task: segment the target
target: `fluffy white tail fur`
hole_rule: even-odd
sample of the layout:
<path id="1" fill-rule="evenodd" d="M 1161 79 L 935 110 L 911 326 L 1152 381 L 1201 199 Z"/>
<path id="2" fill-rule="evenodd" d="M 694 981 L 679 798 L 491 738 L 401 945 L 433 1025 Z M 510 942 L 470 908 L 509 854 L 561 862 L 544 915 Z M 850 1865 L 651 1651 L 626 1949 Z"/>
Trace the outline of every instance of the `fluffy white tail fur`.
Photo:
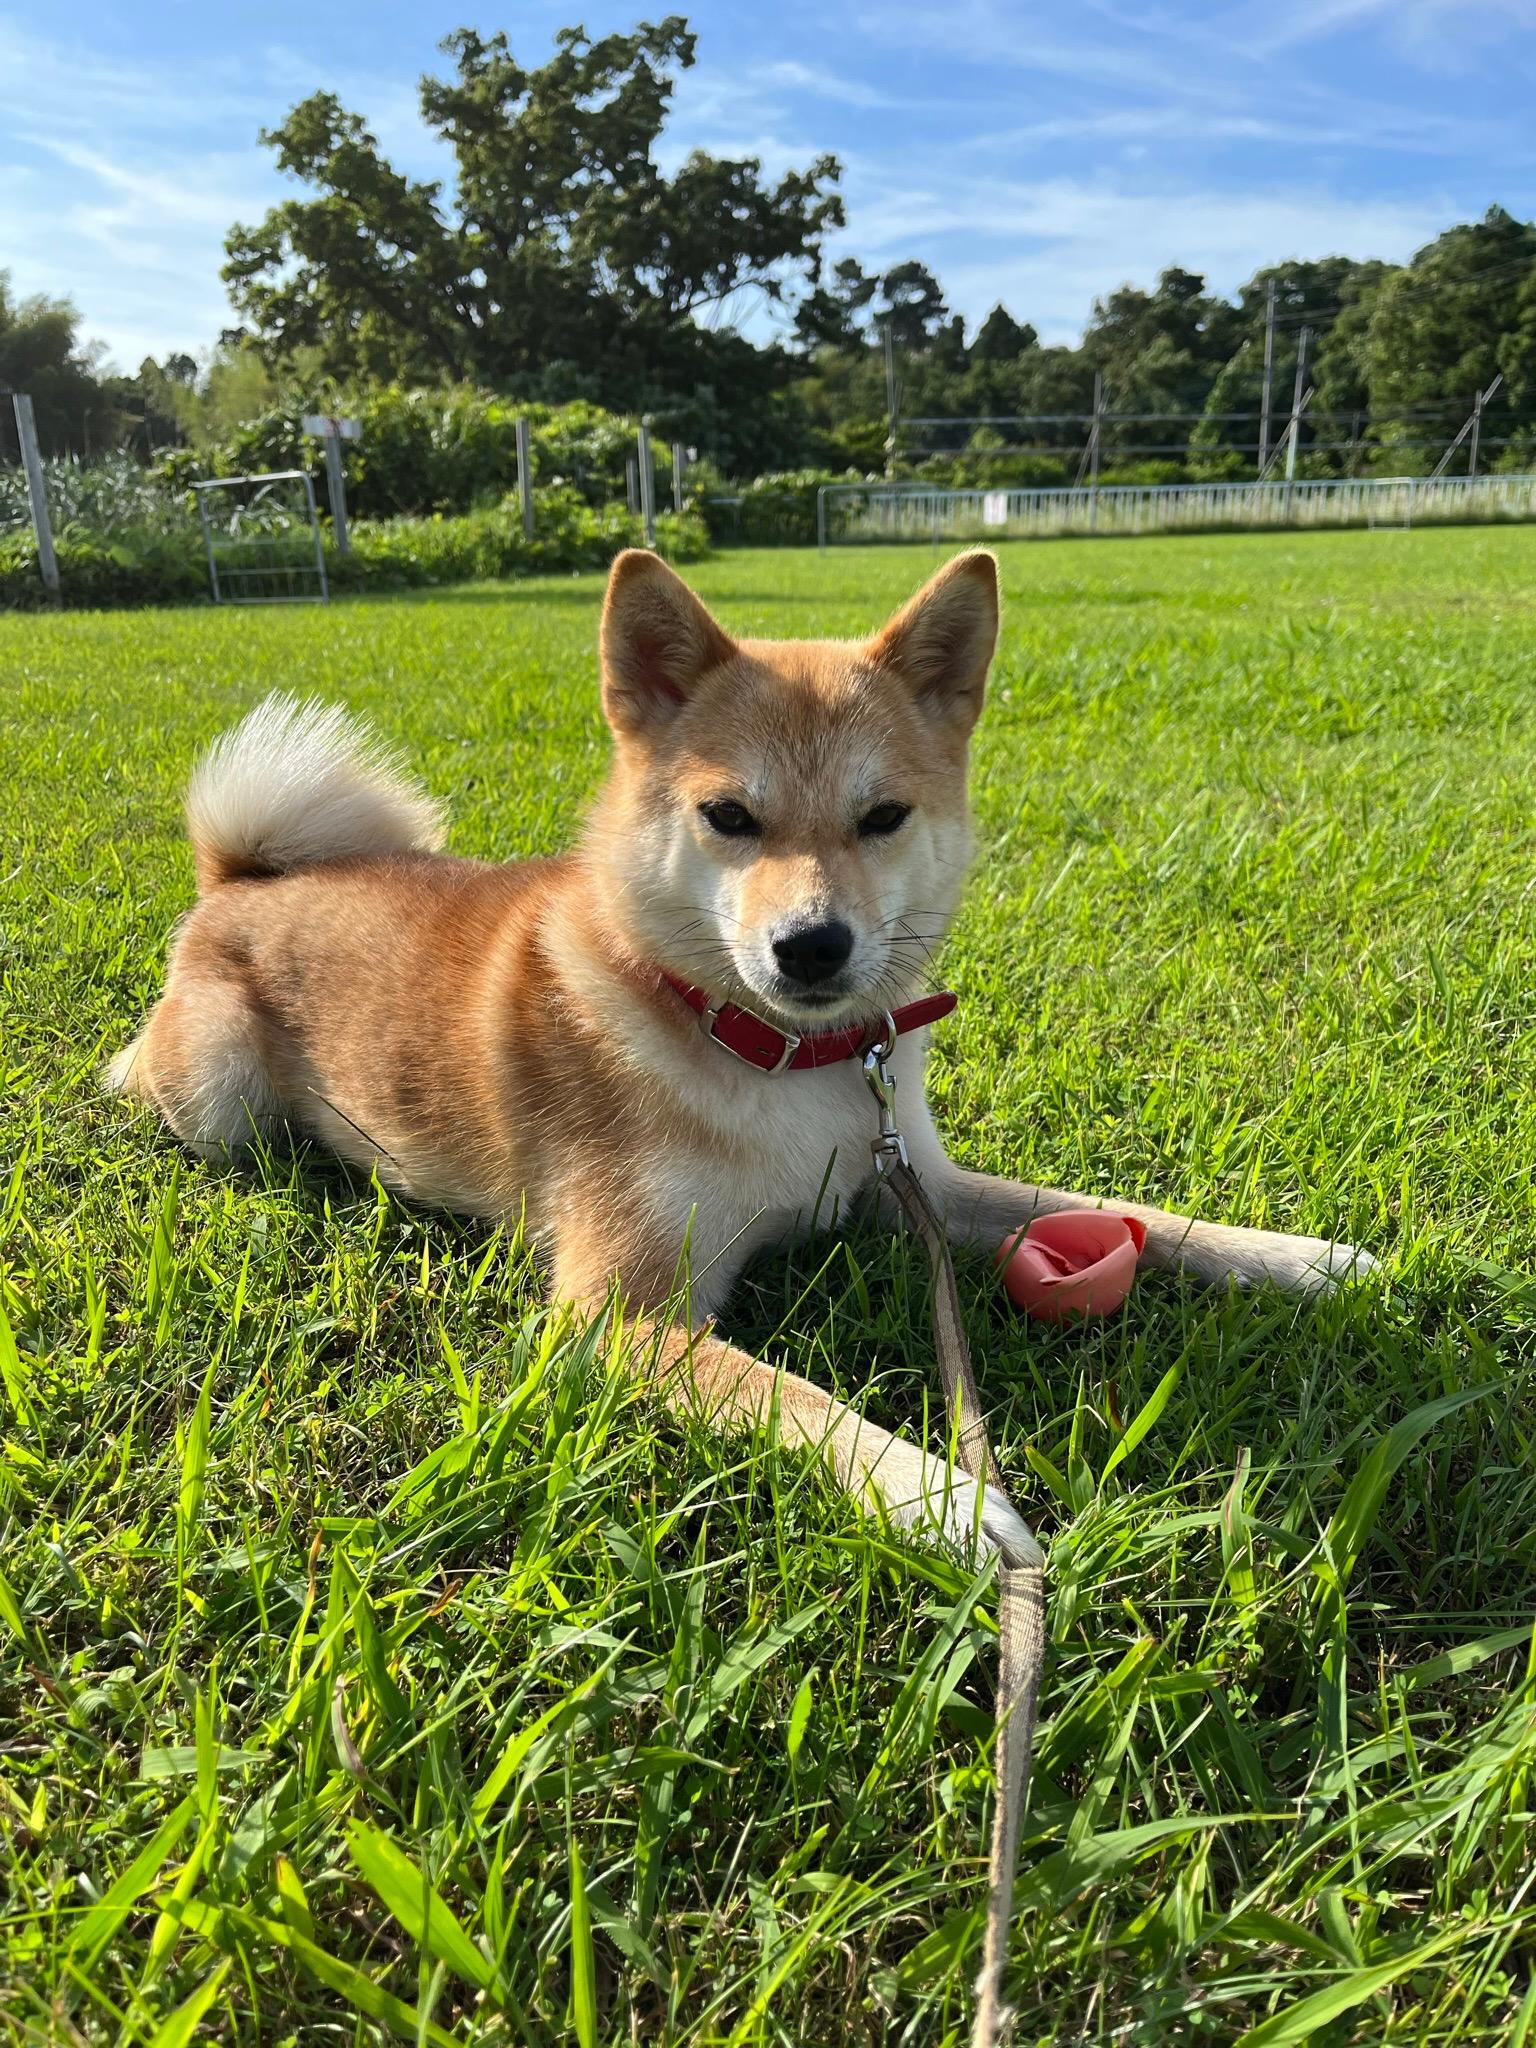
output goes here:
<path id="1" fill-rule="evenodd" d="M 185 812 L 202 893 L 234 879 L 277 875 L 304 864 L 433 849 L 442 844 L 443 828 L 439 807 L 408 776 L 374 736 L 338 706 L 273 694 L 212 746 L 194 771 Z"/>

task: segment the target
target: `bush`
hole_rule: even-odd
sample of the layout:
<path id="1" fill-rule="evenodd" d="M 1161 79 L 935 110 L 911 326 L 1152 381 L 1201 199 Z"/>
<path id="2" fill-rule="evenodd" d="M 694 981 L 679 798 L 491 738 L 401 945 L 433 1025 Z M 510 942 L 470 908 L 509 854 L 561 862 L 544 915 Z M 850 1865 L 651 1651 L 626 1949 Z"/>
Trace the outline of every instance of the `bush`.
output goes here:
<path id="1" fill-rule="evenodd" d="M 602 568 L 624 547 L 643 543 L 641 521 L 616 507 L 594 512 L 571 488 L 560 487 L 536 493 L 537 534 L 525 540 L 516 502 L 474 513 L 418 519 L 357 520 L 351 527 L 352 551 L 345 558 L 326 547 L 327 574 L 335 590 L 404 588 Z M 122 528 L 100 533 L 73 523 L 55 536 L 64 602 L 70 606 L 99 607 L 187 602 L 208 598 L 208 574 L 197 523 L 185 519 L 179 529 Z M 0 536 L 0 609 L 40 608 L 45 602 L 31 530 L 25 527 Z M 687 513 L 657 518 L 657 550 L 673 561 L 692 561 L 708 551 L 708 536 L 701 519 Z"/>
<path id="2" fill-rule="evenodd" d="M 1078 457 L 1069 458 L 1035 450 L 1011 450 L 1005 447 L 981 448 L 974 446 L 964 451 L 928 457 L 916 467 L 916 478 L 943 488 L 1031 489 L 1059 487 L 1074 481 Z"/>
<path id="3" fill-rule="evenodd" d="M 817 497 L 822 486 L 867 482 L 854 471 L 835 473 L 815 469 L 760 476 L 728 494 L 700 498 L 697 503 L 712 542 L 748 546 L 785 546 L 814 544 L 817 539 Z"/>
<path id="4" fill-rule="evenodd" d="M 328 557 L 328 568 L 338 588 L 420 586 L 521 575 L 570 572 L 604 567 L 622 548 L 644 544 L 641 520 L 616 507 L 593 512 L 569 486 L 535 492 L 536 532 L 532 540 L 524 538 L 517 502 L 511 499 L 496 509 L 457 515 L 355 522 L 351 529 L 352 553 L 344 558 Z M 672 561 L 693 561 L 708 551 L 708 534 L 698 517 L 685 513 L 681 518 L 666 514 L 657 518 L 657 550 Z"/>
<path id="5" fill-rule="evenodd" d="M 1185 465 L 1177 460 L 1161 459 L 1143 459 L 1136 461 L 1106 466 L 1101 472 L 1099 482 L 1103 487 L 1122 486 L 1155 487 L 1182 485 L 1191 481 Z"/>
<path id="6" fill-rule="evenodd" d="M 361 517 L 423 516 L 491 508 L 517 487 L 516 422 L 520 414 L 529 420 L 535 482 L 542 487 L 569 485 L 593 508 L 624 499 L 627 460 L 635 454 L 638 422 L 582 400 L 558 406 L 507 400 L 472 386 L 414 389 L 388 385 L 349 399 L 331 398 L 327 403 L 359 420 L 362 438 L 342 445 L 350 511 Z M 231 476 L 294 468 L 321 469 L 324 446 L 302 431 L 303 408 L 284 404 L 242 423 L 223 443 L 209 449 L 171 451 L 160 463 L 158 475 L 176 487 L 210 476 Z M 670 453 L 659 441 L 654 447 L 658 503 L 667 497 Z"/>
<path id="7" fill-rule="evenodd" d="M 74 523 L 100 531 L 121 526 L 166 532 L 186 525 L 190 510 L 163 486 L 158 474 L 126 454 L 117 453 L 88 464 L 71 457 L 43 459 L 45 488 L 54 527 L 60 530 Z M 25 473 L 19 465 L 0 465 L 0 532 L 13 525 L 31 523 Z"/>
<path id="8" fill-rule="evenodd" d="M 194 601 L 209 592 L 206 559 L 196 527 L 186 526 L 179 530 L 125 527 L 97 530 L 74 521 L 54 534 L 64 602 L 91 608 Z M 32 530 L 25 526 L 0 535 L 0 609 L 40 609 L 46 601 Z"/>

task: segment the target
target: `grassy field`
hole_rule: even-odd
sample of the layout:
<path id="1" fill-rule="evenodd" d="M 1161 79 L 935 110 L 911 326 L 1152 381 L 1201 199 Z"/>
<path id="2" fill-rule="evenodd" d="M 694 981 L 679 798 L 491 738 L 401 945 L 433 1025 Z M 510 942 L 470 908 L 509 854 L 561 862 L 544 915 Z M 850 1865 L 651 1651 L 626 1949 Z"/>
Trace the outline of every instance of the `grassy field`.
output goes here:
<path id="1" fill-rule="evenodd" d="M 376 718 L 452 806 L 456 849 L 509 857 L 561 845 L 602 769 L 591 578 L 306 611 L 0 619 L 0 1033 L 0 1843 L 0 2041 L 836 2044 L 962 2042 L 979 1948 L 994 1628 L 987 1579 L 885 1534 L 801 1458 L 684 1435 L 631 1386 L 615 1342 L 541 1305 L 522 1243 L 399 1204 L 316 1156 L 274 1156 L 242 1178 L 193 1162 L 92 1082 L 157 991 L 168 926 L 192 898 L 177 795 L 195 749 L 272 686 L 328 692 Z M 1006 634 L 978 744 L 979 871 L 944 964 L 963 1001 L 933 1059 L 940 1118 L 968 1162 L 1254 1223 L 1349 1235 L 1384 1257 L 1381 1279 L 1313 1307 L 1146 1278 L 1115 1321 L 1053 1333 L 1005 1316 L 983 1260 L 960 1271 L 1004 1467 L 1051 1554 L 1051 1643 L 1013 1954 L 1019 2042 L 1536 2043 L 1536 1859 L 1533 1855 L 1536 1301 L 1536 532 L 1501 530 L 1018 546 L 1005 550 Z M 917 1432 L 937 1421 L 920 1260 L 859 1231 L 754 1269 L 732 1330 Z M 694 580 L 740 631 L 830 635 L 869 629 L 933 564 L 917 551 L 726 556 Z"/>

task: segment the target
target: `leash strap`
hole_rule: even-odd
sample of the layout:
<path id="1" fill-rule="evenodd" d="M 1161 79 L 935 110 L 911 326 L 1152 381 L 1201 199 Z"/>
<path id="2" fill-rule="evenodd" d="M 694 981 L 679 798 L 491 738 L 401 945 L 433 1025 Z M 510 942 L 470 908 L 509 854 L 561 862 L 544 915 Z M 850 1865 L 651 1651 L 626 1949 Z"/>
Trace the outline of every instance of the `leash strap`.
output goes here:
<path id="1" fill-rule="evenodd" d="M 1010 2015 L 1002 2000 L 1015 1877 L 1029 1775 L 1045 1644 L 1044 1556 L 1034 1542 L 1023 1555 L 1004 1549 L 998 1578 L 999 1642 L 994 1766 L 997 1788 L 989 1852 L 989 1888 L 983 1959 L 977 1982 L 972 2048 L 992 2048 L 1001 2040 Z M 923 1239 L 932 1266 L 934 1341 L 959 1459 L 967 1473 L 1006 1500 L 990 1451 L 961 1312 L 953 1263 L 944 1229 L 906 1158 L 895 1157 L 884 1166 L 882 1176 L 915 1233 Z"/>
<path id="2" fill-rule="evenodd" d="M 861 1054 L 864 1076 L 877 1104 L 879 1130 L 872 1147 L 876 1169 L 926 1248 L 932 1269 L 934 1342 L 958 1456 L 965 1473 L 1007 1503 L 990 1451 L 945 1230 L 913 1171 L 895 1116 L 895 1081 L 888 1064 L 900 1030 L 918 1028 L 955 1007 L 953 994 L 931 997 L 887 1015 L 877 1036 L 849 1032 L 791 1041 L 752 1014 L 710 1005 L 706 995 L 668 974 L 664 977 L 697 1012 L 706 1035 L 747 1062 L 771 1073 Z M 982 1964 L 977 1978 L 972 2048 L 999 2048 L 1012 2015 L 1002 1999 L 1015 1881 L 1045 1645 L 1044 1553 L 1028 1533 L 1022 1546 L 1002 1548 L 998 1585 L 999 1652 L 994 1763 L 997 1791 L 989 1849 L 989 1885 Z"/>

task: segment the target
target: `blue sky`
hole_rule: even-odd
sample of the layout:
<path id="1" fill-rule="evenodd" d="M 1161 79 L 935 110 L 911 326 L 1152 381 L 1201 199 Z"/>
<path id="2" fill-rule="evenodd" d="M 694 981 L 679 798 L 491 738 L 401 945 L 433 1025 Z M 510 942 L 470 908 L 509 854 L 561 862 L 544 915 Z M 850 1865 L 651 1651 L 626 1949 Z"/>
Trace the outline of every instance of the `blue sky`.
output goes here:
<path id="1" fill-rule="evenodd" d="M 953 305 L 975 322 L 999 297 L 1052 341 L 1076 337 L 1097 294 L 1180 261 L 1229 292 L 1264 261 L 1337 253 L 1403 258 L 1449 223 L 1497 203 L 1536 215 L 1536 0 L 1079 0 L 1076 5 L 997 0 L 705 3 L 686 10 L 699 35 L 699 63 L 680 83 L 666 148 L 758 154 L 775 170 L 832 150 L 843 160 L 849 223 L 840 246 L 873 267 L 916 255 L 934 267 Z M 559 23 L 578 18 L 596 33 L 666 7 L 525 3 L 498 10 L 395 0 L 205 5 L 163 0 L 132 10 L 81 0 L 68 9 L 15 11 L 0 0 L 0 263 L 20 291 L 68 296 L 122 366 L 175 347 L 205 349 L 231 317 L 217 275 L 229 223 L 255 220 L 285 189 L 255 135 L 307 92 L 325 86 L 366 116 L 400 167 L 430 177 L 446 169 L 416 113 L 415 82 L 452 26 L 506 27 L 524 61 L 539 61 Z"/>

